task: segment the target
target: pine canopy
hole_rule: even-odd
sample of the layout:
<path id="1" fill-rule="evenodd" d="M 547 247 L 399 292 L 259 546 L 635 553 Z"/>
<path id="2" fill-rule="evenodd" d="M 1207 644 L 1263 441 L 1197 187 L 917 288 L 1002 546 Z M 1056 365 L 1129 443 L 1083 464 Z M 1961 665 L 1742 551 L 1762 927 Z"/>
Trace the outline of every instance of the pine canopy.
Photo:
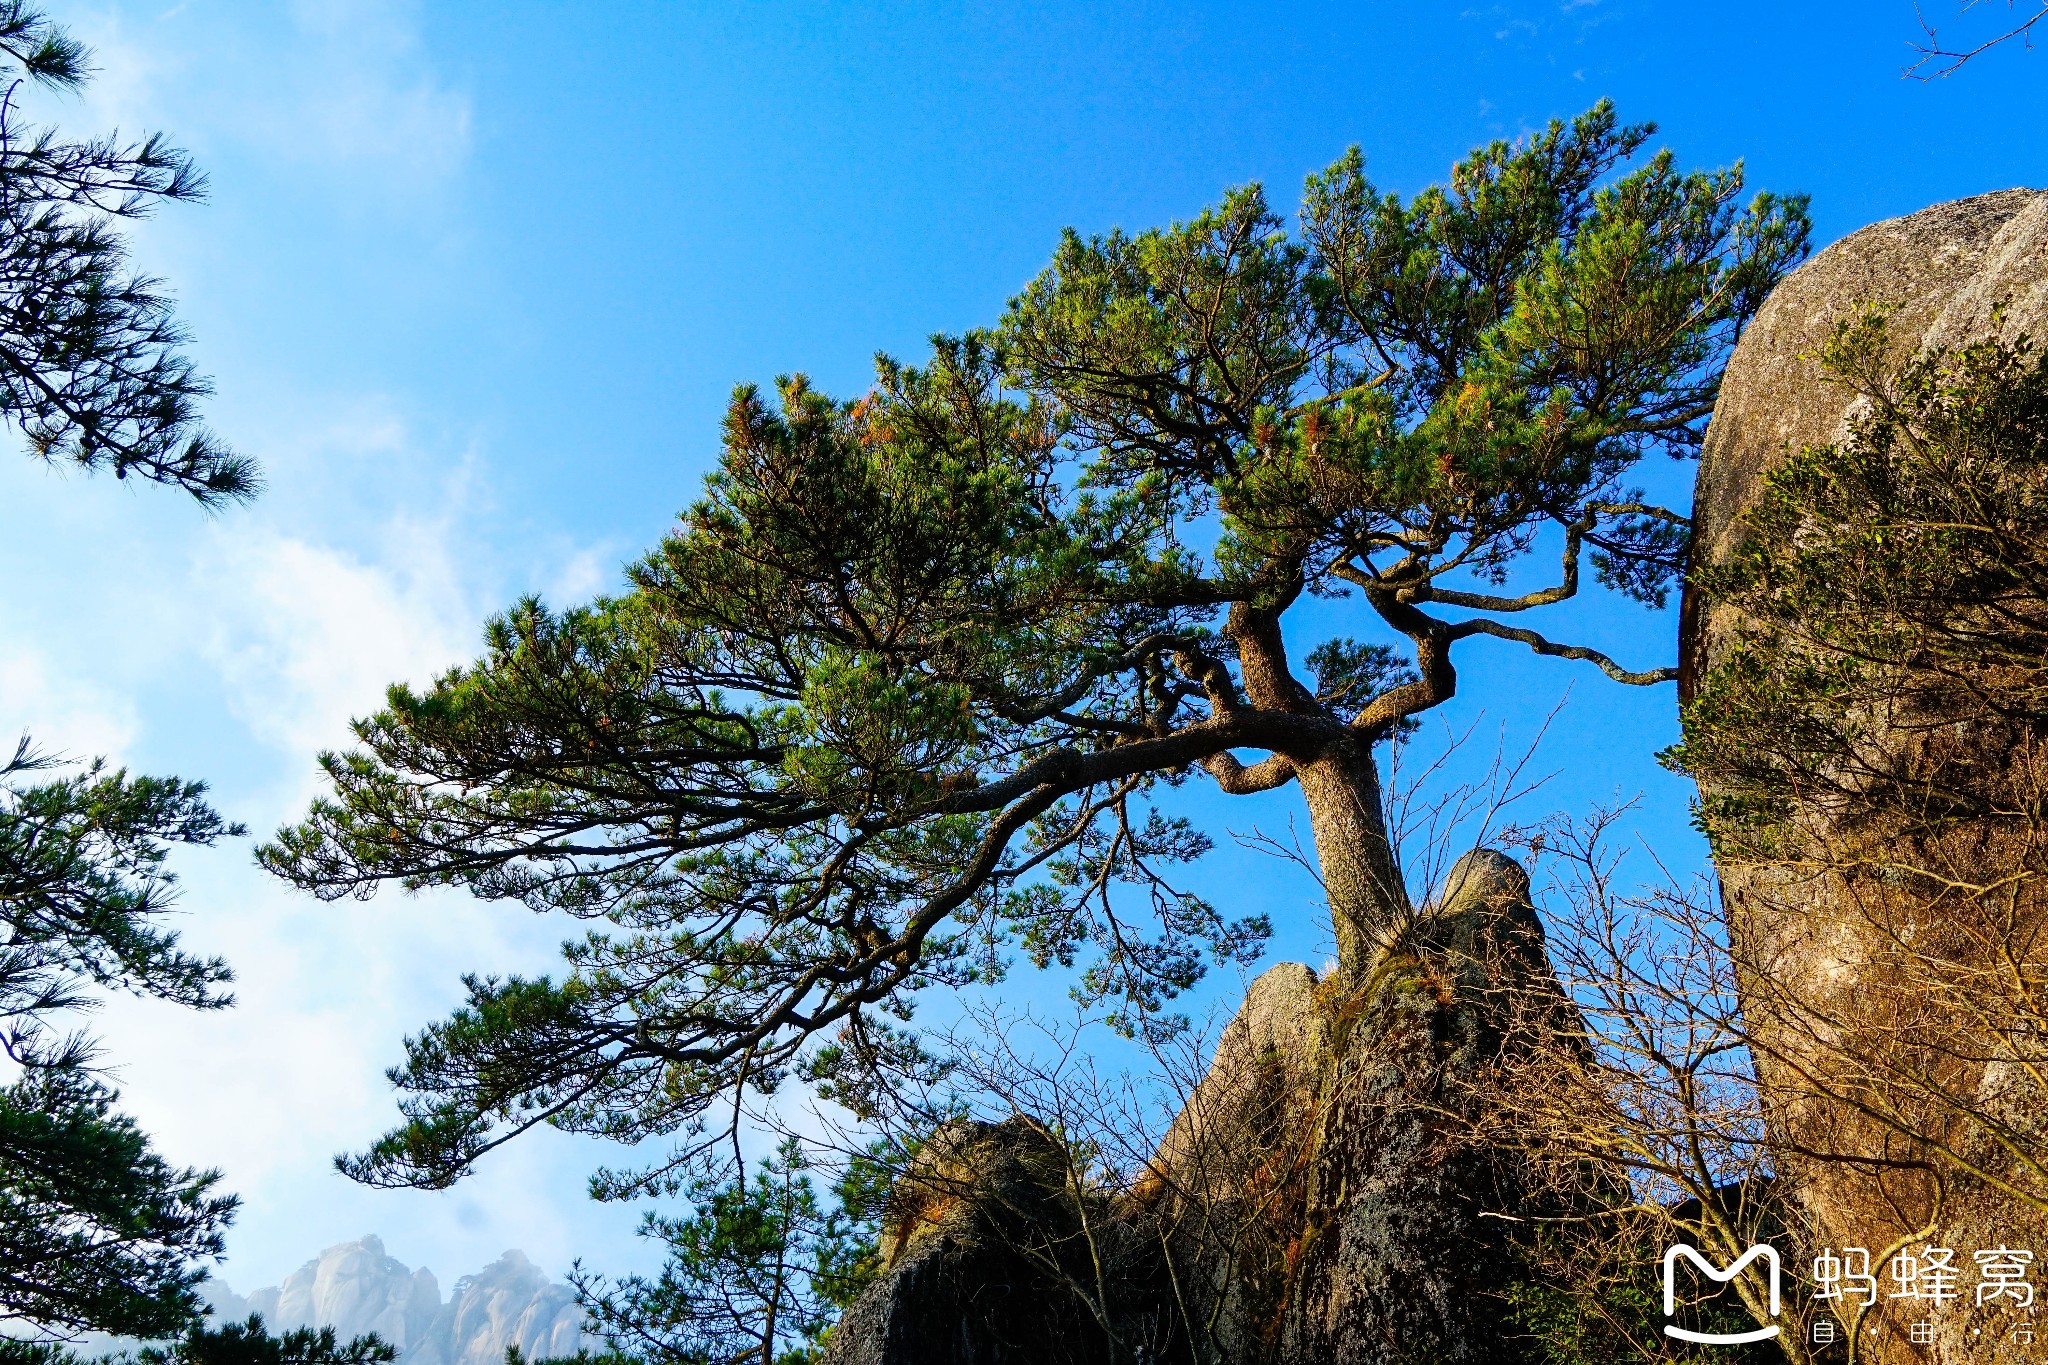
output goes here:
<path id="1" fill-rule="evenodd" d="M 1740 169 L 1686 173 L 1605 105 L 1519 143 L 1485 146 L 1413 200 L 1376 189 L 1355 151 L 1311 179 L 1292 229 L 1254 185 L 1164 230 L 1066 238 L 994 329 L 936 342 L 922 367 L 880 361 L 875 386 L 855 401 L 829 399 L 799 377 L 736 391 L 706 492 L 614 597 L 560 612 L 526 600 L 489 625 L 483 657 L 357 723 L 358 748 L 322 757 L 333 791 L 260 854 L 269 868 L 323 897 L 447 885 L 589 920 L 558 978 L 472 978 L 466 1005 L 408 1041 L 400 1127 L 344 1168 L 372 1182 L 443 1186 L 496 1144 L 539 1122 L 623 1138 L 703 1134 L 740 1085 L 770 1088 L 795 1067 L 856 1108 L 919 1054 L 902 1026 L 920 989 L 994 979 L 1009 953 L 1083 968 L 1083 985 L 1141 1030 L 1211 962 L 1255 955 L 1266 925 L 1230 917 L 1167 877 L 1210 841 L 1170 809 L 1170 788 L 1196 775 L 1238 795 L 1303 782 L 1326 870 L 1384 833 L 1370 750 L 1457 690 L 1456 644 L 1482 634 L 1595 664 L 1624 683 L 1669 679 L 1507 621 L 1576 595 L 1586 557 L 1601 584 L 1640 603 L 1661 604 L 1686 551 L 1686 517 L 1645 502 L 1627 479 L 1645 455 L 1696 449 L 1733 339 L 1807 245 L 1803 199 L 1743 195 Z M 1348 599 L 1365 640 L 1284 638 L 1294 607 L 1311 597 Z M 1328 878 L 1345 952 L 1405 894 L 1381 872 L 1377 901 Z M 1505 592 L 1509 570 L 1537 551 L 1562 553 L 1557 582 L 1534 592 Z"/>

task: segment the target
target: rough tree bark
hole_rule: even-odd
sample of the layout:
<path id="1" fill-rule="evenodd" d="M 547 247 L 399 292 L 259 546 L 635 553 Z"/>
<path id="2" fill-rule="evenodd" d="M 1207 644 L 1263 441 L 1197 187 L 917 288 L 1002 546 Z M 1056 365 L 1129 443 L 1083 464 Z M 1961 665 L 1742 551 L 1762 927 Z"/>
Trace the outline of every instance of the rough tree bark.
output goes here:
<path id="1" fill-rule="evenodd" d="M 1298 779 L 1309 813 L 1312 834 L 1333 922 L 1340 972 L 1356 979 L 1369 969 L 1379 946 L 1412 911 L 1387 824 L 1383 791 L 1376 758 L 1366 743 L 1346 736 L 1334 741 L 1320 758 L 1299 766 Z"/>
<path id="2" fill-rule="evenodd" d="M 1225 632 L 1237 649 L 1246 698 L 1253 707 L 1310 719 L 1311 743 L 1276 757 L 1265 781 L 1224 781 L 1225 790 L 1254 791 L 1292 779 L 1298 784 L 1309 813 L 1312 836 L 1333 923 L 1340 972 L 1353 978 L 1370 968 L 1378 945 L 1398 926 L 1412 917 L 1412 908 L 1387 824 L 1384 792 L 1374 747 L 1385 730 L 1365 730 L 1343 723 L 1296 678 L 1288 666 L 1278 611 L 1255 609 L 1240 603 L 1232 609 Z M 1432 705 L 1437 697 L 1419 698 Z"/>

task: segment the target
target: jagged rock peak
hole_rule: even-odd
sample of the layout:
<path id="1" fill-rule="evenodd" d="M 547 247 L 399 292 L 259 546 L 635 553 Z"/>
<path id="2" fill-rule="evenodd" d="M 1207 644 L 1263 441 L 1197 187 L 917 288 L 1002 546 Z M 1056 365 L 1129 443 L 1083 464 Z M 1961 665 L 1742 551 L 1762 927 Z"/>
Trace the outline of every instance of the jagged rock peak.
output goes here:
<path id="1" fill-rule="evenodd" d="M 332 1326 L 345 1338 L 372 1332 L 398 1348 L 403 1365 L 502 1365 L 506 1346 L 517 1345 L 529 1359 L 573 1354 L 586 1343 L 583 1315 L 569 1286 L 549 1279 L 522 1251 L 509 1250 L 482 1271 L 460 1278 L 444 1304 L 436 1277 L 424 1267 L 414 1271 L 388 1254 L 379 1236 L 372 1235 L 328 1248 L 287 1277 L 283 1284 L 239 1295 L 217 1282 L 208 1286 L 215 1318 L 231 1321 L 258 1312 L 273 1329 Z"/>
<path id="2" fill-rule="evenodd" d="M 1502 1290 L 1517 1274 L 1508 1230 L 1526 1215 L 1551 1215 L 1513 1154 L 1479 1145 L 1457 1121 L 1474 1103 L 1460 1083 L 1478 1070 L 1514 1062 L 1527 1042 L 1507 1031 L 1506 1003 L 1570 1009 L 1548 965 L 1525 871 L 1504 853 L 1478 849 L 1451 868 L 1444 891 L 1410 925 L 1390 927 L 1379 964 L 1360 980 L 1284 963 L 1256 978 L 1201 1080 L 1131 1191 L 1092 1198 L 1064 1176 L 1066 1156 L 1047 1127 L 1021 1115 L 1000 1124 L 958 1123 L 941 1132 L 892 1191 L 884 1273 L 834 1329 L 825 1365 L 1063 1365 L 1138 1359 L 1168 1365 L 1387 1365 L 1390 1343 L 1442 1365 L 1512 1365 L 1523 1353 L 1503 1344 Z"/>

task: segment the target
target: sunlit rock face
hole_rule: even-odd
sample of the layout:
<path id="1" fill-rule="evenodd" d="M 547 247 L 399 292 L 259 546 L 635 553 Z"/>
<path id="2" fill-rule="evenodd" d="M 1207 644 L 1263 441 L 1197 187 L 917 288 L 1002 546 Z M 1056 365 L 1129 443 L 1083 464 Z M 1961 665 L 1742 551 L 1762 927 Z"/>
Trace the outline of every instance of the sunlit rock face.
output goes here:
<path id="1" fill-rule="evenodd" d="M 1992 334 L 1994 323 L 2008 340 L 2023 334 L 2048 345 L 2048 191 L 2014 189 L 1954 201 L 1860 229 L 1824 249 L 1780 284 L 1745 332 L 1728 366 L 1702 454 L 1694 496 L 1696 553 L 1706 561 L 1724 557 L 1735 545 L 1740 515 L 1754 502 L 1766 473 L 1790 450 L 1844 436 L 1855 396 L 1823 378 L 1814 354 L 1836 325 L 1871 304 L 1892 309 L 1887 335 L 1901 360 L 1927 347 L 1953 348 Z M 1710 638 L 1694 634 L 1690 644 L 1704 646 Z"/>
<path id="2" fill-rule="evenodd" d="M 246 1300 L 248 1310 L 262 1315 L 275 1330 L 301 1326 L 335 1326 L 343 1337 L 374 1333 L 402 1351 L 409 1351 L 427 1337 L 442 1307 L 440 1290 L 434 1275 L 426 1269 L 413 1271 L 387 1254 L 379 1238 L 372 1236 L 330 1248 L 289 1276 L 281 1286 L 256 1290 Z"/>
<path id="3" fill-rule="evenodd" d="M 404 1365 L 502 1365 L 507 1346 L 517 1345 L 529 1359 L 571 1355 L 586 1344 L 583 1315 L 569 1286 L 551 1280 L 518 1250 L 509 1251 L 483 1270 L 459 1280 L 444 1303 L 435 1277 L 428 1269 L 413 1270 L 389 1255 L 375 1235 L 328 1248 L 275 1287 L 261 1288 L 243 1297 L 219 1285 L 209 1286 L 216 1320 L 234 1320 L 259 1312 L 272 1330 L 332 1326 L 344 1339 L 372 1332 L 399 1349 Z"/>
<path id="4" fill-rule="evenodd" d="M 501 1365 L 507 1345 L 517 1344 L 529 1360 L 574 1353 L 583 1342 L 584 1315 L 567 1285 L 551 1281 L 520 1252 L 511 1250 L 480 1272 L 457 1281 L 449 1301 L 411 1360 L 419 1365 Z"/>
<path id="5" fill-rule="evenodd" d="M 1521 1275 L 1511 1241 L 1524 1220 L 1579 1212 L 1541 1193 L 1524 1160 L 1472 1137 L 1466 1129 L 1484 1104 L 1470 1086 L 1483 1071 L 1513 1066 L 1520 1049 L 1503 1002 L 1540 1003 L 1547 1028 L 1570 1032 L 1569 1007 L 1549 964 L 1525 869 L 1501 852 L 1479 848 L 1459 858 L 1413 933 L 1391 947 L 1355 990 L 1329 1001 L 1332 1059 L 1322 1070 L 1317 1099 L 1320 1127 L 1305 1163 L 1306 1187 L 1288 1297 L 1279 1317 L 1278 1351 L 1266 1357 L 1283 1365 L 1380 1365 L 1401 1359 L 1428 1359 L 1438 1365 L 1512 1365 L 1533 1359 L 1508 1320 L 1503 1290 Z"/>
<path id="6" fill-rule="evenodd" d="M 1731 360 L 1703 450 L 1695 494 L 1695 558 L 1718 563 L 1738 547 L 1743 514 L 1758 500 L 1766 476 L 1794 450 L 1842 441 L 1865 400 L 1823 376 L 1815 355 L 1837 325 L 1870 305 L 1889 310 L 1887 337 L 1895 363 L 1933 349 L 1951 350 L 1994 336 L 2048 343 L 2048 192 L 2016 189 L 1950 202 L 1858 230 L 1822 251 L 1781 283 L 1745 333 Z M 1802 1091 L 1801 1073 L 1826 1063 L 1821 1043 L 1882 1027 L 1886 954 L 1883 891 L 1850 890 L 1839 877 L 1793 866 L 1727 859 L 1718 868 L 1740 955 L 1748 961 L 1744 1006 L 1752 1027 L 1798 1066 L 1766 1068 L 1779 1138 L 1822 1151 L 1872 1158 L 1912 1158 L 1908 1143 L 1839 1102 Z M 1923 1175 L 1903 1168 L 1885 1176 L 1852 1161 L 1809 1161 L 1799 1174 L 1816 1244 L 1881 1247 L 1916 1234 L 1927 1217 L 1939 1225 L 1925 1241 L 1961 1250 L 2005 1244 L 2048 1249 L 2041 1221 L 2009 1198 L 1966 1180 L 1954 1182 L 1938 1207 Z M 1681 623 L 1681 694 L 1687 699 L 1730 650 L 1743 621 L 1735 609 L 1688 592 Z M 1868 1333 L 1860 1346 L 1866 1359 L 1972 1360 L 1976 1317 L 1951 1313 L 1940 1338 L 1913 1349 L 1897 1338 Z M 1981 1048 L 1957 1050 L 1960 1070 L 1948 1083 L 1966 1095 L 1974 1085 L 1986 1110 L 2015 1103 L 2009 1072 Z M 1997 742 L 1960 733 L 1947 738 L 1996 772 L 2011 750 Z M 1951 1136 L 1965 1156 L 1991 1170 L 2006 1158 L 1957 1127 Z M 1782 1028 L 1772 1021 L 1795 1014 L 1828 1020 L 1827 1030 Z M 1827 811 L 1808 805 L 1800 819 L 1824 835 L 1836 828 Z M 1894 725 L 1883 742 L 1910 756 L 1914 730 Z M 1990 834 L 1972 851 L 1981 867 L 1995 864 L 2001 852 Z M 2038 1089 L 2022 1103 L 2041 1105 Z"/>

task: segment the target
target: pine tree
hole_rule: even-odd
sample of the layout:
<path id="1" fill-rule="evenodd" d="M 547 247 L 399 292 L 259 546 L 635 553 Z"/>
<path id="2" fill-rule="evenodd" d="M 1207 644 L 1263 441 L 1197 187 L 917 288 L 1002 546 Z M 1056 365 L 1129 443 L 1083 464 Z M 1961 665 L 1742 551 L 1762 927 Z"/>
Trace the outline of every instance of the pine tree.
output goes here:
<path id="1" fill-rule="evenodd" d="M 26 0 L 0 0 L 0 79 L 10 79 L 0 100 L 0 410 L 23 430 L 33 454 L 45 461 L 178 486 L 208 508 L 254 496 L 259 480 L 253 463 L 223 446 L 197 419 L 196 404 L 211 388 L 179 351 L 185 337 L 157 280 L 133 272 L 115 222 L 147 216 L 160 202 L 196 200 L 206 186 L 186 155 L 156 135 L 131 145 L 108 139 L 65 141 L 52 129 L 24 123 L 16 101 L 26 82 L 49 90 L 77 90 L 89 76 L 88 53 Z"/>
<path id="2" fill-rule="evenodd" d="M 706 495 L 632 572 L 628 593 L 560 613 L 529 599 L 489 625 L 482 659 L 420 691 L 395 686 L 349 752 L 322 756 L 333 792 L 260 853 L 267 867 L 325 898 L 445 884 L 593 921 L 560 977 L 470 978 L 467 1004 L 407 1042 L 400 1127 L 344 1168 L 371 1183 L 445 1186 L 493 1147 L 540 1123 L 628 1140 L 716 1131 L 736 1089 L 807 1073 L 856 1106 L 921 1056 L 902 1026 L 920 989 L 992 980 L 1012 946 L 1039 964 L 1071 964 L 1132 1030 L 1159 1027 L 1163 1005 L 1213 961 L 1255 954 L 1265 925 L 1227 917 L 1168 877 L 1210 841 L 1169 809 L 1174 786 L 1198 777 L 1235 796 L 1299 784 L 1310 815 L 1344 973 L 1362 974 L 1415 915 L 1387 822 L 1375 750 L 1457 691 L 1459 643 L 1482 635 L 1592 664 L 1629 685 L 1672 678 L 1508 622 L 1576 596 L 1587 558 L 1599 583 L 1628 600 L 1661 605 L 1686 553 L 1686 516 L 1646 502 L 1628 479 L 1647 455 L 1696 451 L 1734 338 L 1808 245 L 1803 199 L 1743 195 L 1740 169 L 1688 174 L 1605 105 L 1518 143 L 1484 146 L 1411 201 L 1376 189 L 1355 151 L 1310 180 L 1294 231 L 1253 185 L 1191 220 L 1138 235 L 1068 236 L 993 331 L 939 341 L 922 369 L 883 360 L 869 394 L 837 403 L 798 378 L 736 392 Z M 1315 597 L 1347 602 L 1366 639 L 1290 637 Z M 1512 568 L 1559 548 L 1559 580 L 1534 592 L 1503 592 Z"/>
<path id="3" fill-rule="evenodd" d="M 106 1365 L 387 1365 L 396 1358 L 396 1350 L 374 1334 L 366 1334 L 342 1343 L 333 1327 L 292 1329 L 278 1336 L 268 1332 L 261 1315 L 252 1314 L 247 1320 L 214 1327 L 195 1325 L 185 1330 L 176 1340 L 130 1353 L 97 1358 Z M 0 1365 L 85 1365 L 92 1359 L 57 1343 L 0 1338 Z"/>
<path id="4" fill-rule="evenodd" d="M 292 1329 L 276 1336 L 268 1331 L 261 1316 L 253 1313 L 246 1321 L 213 1327 L 195 1326 L 169 1345 L 145 1347 L 132 1356 L 133 1365 L 389 1365 L 396 1357 L 396 1349 L 372 1333 L 340 1342 L 334 1327 Z"/>
<path id="5" fill-rule="evenodd" d="M 90 1329 L 144 1337 L 170 1336 L 198 1319 L 199 1259 L 218 1255 L 236 1200 L 217 1191 L 218 1173 L 175 1168 L 154 1152 L 133 1120 L 114 1111 L 114 1093 L 96 1076 L 91 1042 L 77 1032 L 58 1032 L 54 1021 L 92 1007 L 97 989 L 118 989 L 208 1010 L 228 1005 L 226 964 L 186 954 L 160 922 L 172 903 L 176 878 L 162 867 L 170 844 L 207 845 L 241 830 L 227 825 L 205 804 L 201 785 L 130 775 L 96 766 L 45 782 L 26 780 L 46 764 L 22 744 L 0 771 L 0 1048 L 19 1074 L 0 1090 L 0 1320 L 22 1321 L 44 1330 Z"/>
<path id="6" fill-rule="evenodd" d="M 217 1255 L 236 1200 L 217 1191 L 217 1172 L 176 1168 L 159 1156 L 98 1073 L 93 1043 L 58 1023 L 92 1007 L 100 990 L 124 990 L 206 1010 L 227 1005 L 225 964 L 185 954 L 162 924 L 176 881 L 162 866 L 170 845 L 207 845 L 234 833 L 203 800 L 203 785 L 109 771 L 100 763 L 33 781 L 56 766 L 22 741 L 0 769 L 0 1045 L 15 1075 L 0 1091 L 0 1322 L 57 1334 L 86 1329 L 149 1337 L 171 1336 L 199 1321 L 198 1260 Z M 105 138 L 79 142 L 24 122 L 17 102 L 25 86 L 76 91 L 90 74 L 86 50 L 24 0 L 0 1 L 0 305 L 0 409 L 40 460 L 179 487 L 208 509 L 253 496 L 259 484 L 253 463 L 226 448 L 197 421 L 196 404 L 210 389 L 179 351 L 184 337 L 157 282 L 133 272 L 115 223 L 145 216 L 160 202 L 198 199 L 204 182 L 184 154 L 155 135 L 132 145 Z"/>
<path id="7" fill-rule="evenodd" d="M 750 1181 L 743 1167 L 690 1181 L 684 1191 L 692 1210 L 680 1218 L 647 1214 L 640 1233 L 667 1246 L 666 1262 L 655 1278 L 634 1276 L 615 1282 L 578 1270 L 572 1278 L 595 1329 L 634 1360 L 667 1365 L 758 1360 L 763 1365 L 807 1360 L 832 1322 L 874 1272 L 878 1198 L 860 1179 L 869 1172 L 859 1161 L 837 1185 L 833 1201 L 821 1203 L 800 1144 L 792 1137 L 756 1166 Z"/>

